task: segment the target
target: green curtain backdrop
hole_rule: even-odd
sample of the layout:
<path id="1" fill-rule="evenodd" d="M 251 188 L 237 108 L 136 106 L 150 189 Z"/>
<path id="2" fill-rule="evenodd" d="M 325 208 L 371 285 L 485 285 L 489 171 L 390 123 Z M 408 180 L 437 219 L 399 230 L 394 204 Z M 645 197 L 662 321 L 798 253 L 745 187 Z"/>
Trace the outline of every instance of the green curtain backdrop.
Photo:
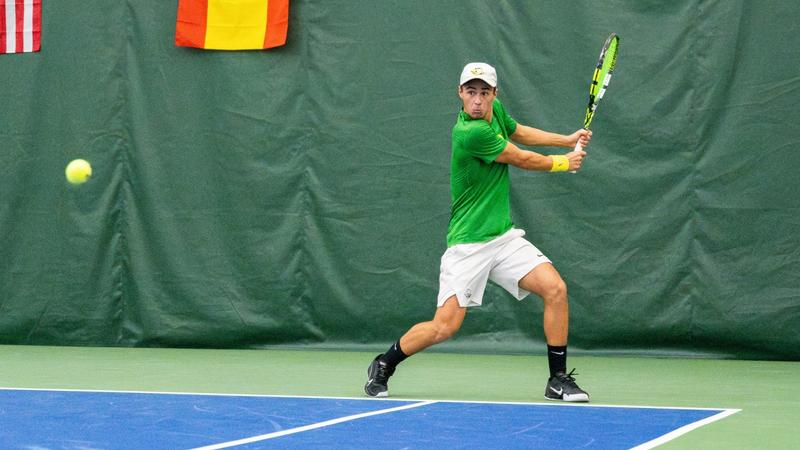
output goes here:
<path id="1" fill-rule="evenodd" d="M 359 2 L 343 0 L 292 0 L 287 46 L 265 52 L 212 52 L 173 46 L 177 0 L 43 0 L 42 51 L 34 54 L 0 56 L 0 344 L 257 348 L 271 345 L 328 348 L 383 348 L 416 322 L 432 317 L 449 213 L 449 137 L 460 104 L 455 92 L 461 67 L 468 61 L 486 61 L 498 67 L 500 98 L 518 121 L 565 134 L 581 126 L 590 76 L 603 40 L 612 31 L 622 36 L 616 73 L 592 125 L 595 136 L 581 174 L 531 174 L 512 168 L 512 208 L 515 224 L 554 261 L 571 289 L 571 349 L 589 352 L 800 360 L 800 217 L 798 133 L 800 86 L 800 3 L 787 1 L 511 1 Z M 518 302 L 492 285 L 481 308 L 470 310 L 460 334 L 441 349 L 483 352 L 539 352 L 543 345 L 540 301 L 534 297 Z M 64 182 L 64 165 L 79 156 L 93 162 L 94 178 L 77 188 Z"/>

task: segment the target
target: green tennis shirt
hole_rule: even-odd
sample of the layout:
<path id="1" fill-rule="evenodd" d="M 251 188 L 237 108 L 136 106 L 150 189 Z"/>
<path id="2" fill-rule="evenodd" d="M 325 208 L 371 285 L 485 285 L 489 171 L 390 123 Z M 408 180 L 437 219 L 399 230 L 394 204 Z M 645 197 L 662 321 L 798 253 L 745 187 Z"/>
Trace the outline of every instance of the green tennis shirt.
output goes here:
<path id="1" fill-rule="evenodd" d="M 451 173 L 451 212 L 447 237 L 447 247 L 464 243 L 475 243 L 488 241 L 508 231 L 513 225 L 510 214 L 508 165 L 493 161 L 506 147 L 509 136 L 515 132 L 517 125 L 516 121 L 510 117 L 499 100 L 495 99 L 493 103 L 493 115 L 491 124 L 483 119 L 473 119 L 462 110 L 459 114 L 452 131 Z"/>

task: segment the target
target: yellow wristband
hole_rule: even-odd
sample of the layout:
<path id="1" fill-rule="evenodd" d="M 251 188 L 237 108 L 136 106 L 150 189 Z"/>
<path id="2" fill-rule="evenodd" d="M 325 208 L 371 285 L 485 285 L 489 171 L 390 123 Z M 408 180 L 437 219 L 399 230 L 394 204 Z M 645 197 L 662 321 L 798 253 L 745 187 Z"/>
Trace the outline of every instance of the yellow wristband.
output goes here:
<path id="1" fill-rule="evenodd" d="M 564 155 L 551 155 L 552 161 L 552 166 L 549 172 L 563 172 L 569 170 L 569 159 Z"/>

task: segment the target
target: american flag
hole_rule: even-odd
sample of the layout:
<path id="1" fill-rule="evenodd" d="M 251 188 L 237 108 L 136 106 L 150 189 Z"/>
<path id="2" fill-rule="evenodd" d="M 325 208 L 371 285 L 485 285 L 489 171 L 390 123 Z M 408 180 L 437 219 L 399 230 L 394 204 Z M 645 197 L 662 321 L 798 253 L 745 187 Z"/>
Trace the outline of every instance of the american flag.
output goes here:
<path id="1" fill-rule="evenodd" d="M 0 0 L 0 54 L 9 53 L 36 52 L 40 50 L 41 9 L 41 0 Z"/>

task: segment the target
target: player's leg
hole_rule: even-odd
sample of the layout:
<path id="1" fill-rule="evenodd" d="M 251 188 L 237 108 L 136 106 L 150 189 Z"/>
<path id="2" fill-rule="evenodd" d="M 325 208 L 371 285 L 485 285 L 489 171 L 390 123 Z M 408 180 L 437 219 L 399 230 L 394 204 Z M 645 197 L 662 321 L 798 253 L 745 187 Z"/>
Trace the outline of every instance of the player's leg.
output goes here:
<path id="1" fill-rule="evenodd" d="M 567 287 L 560 275 L 551 263 L 543 263 L 535 267 L 519 281 L 519 286 L 526 291 L 535 293 L 542 298 L 544 305 L 543 326 L 547 344 L 551 346 L 566 346 L 568 338 L 569 314 Z"/>
<path id="2" fill-rule="evenodd" d="M 457 332 L 463 322 L 466 311 L 465 307 L 460 306 L 455 295 L 445 301 L 443 305 L 437 308 L 433 320 L 419 323 L 412 327 L 386 352 L 375 357 L 367 370 L 368 380 L 365 386 L 365 391 L 369 396 L 378 397 L 388 397 L 388 379 L 394 372 L 397 365 L 408 357 L 430 346 L 447 340 Z"/>
<path id="3" fill-rule="evenodd" d="M 432 345 L 437 344 L 446 340 L 453 336 L 460 328 L 465 316 L 466 308 L 459 305 L 456 296 L 454 295 L 447 299 L 443 306 L 437 308 L 433 320 L 416 324 L 407 333 L 403 335 L 399 341 L 400 347 L 406 356 L 410 356 Z"/>
<path id="4" fill-rule="evenodd" d="M 548 348 L 548 359 L 550 371 L 550 375 L 545 393 L 546 398 L 577 402 L 590 401 L 587 393 L 578 387 L 573 376 L 574 371 L 567 373 L 566 368 L 567 348 L 569 321 L 569 310 L 566 284 L 552 264 L 548 262 L 540 264 L 535 267 L 519 281 L 519 287 L 526 291 L 535 293 L 542 298 L 544 305 L 543 326 Z"/>
<path id="5" fill-rule="evenodd" d="M 488 279 L 496 255 L 504 243 L 513 238 L 513 234 L 507 237 L 501 237 L 487 243 L 471 244 L 460 244 L 449 247 L 441 257 L 439 280 L 440 284 L 436 312 L 432 320 L 419 323 L 410 328 L 403 336 L 384 353 L 376 356 L 368 368 L 368 379 L 365 389 L 368 396 L 388 396 L 387 380 L 394 372 L 397 365 L 409 356 L 452 337 L 460 328 L 465 316 L 467 307 L 480 306 Z"/>

